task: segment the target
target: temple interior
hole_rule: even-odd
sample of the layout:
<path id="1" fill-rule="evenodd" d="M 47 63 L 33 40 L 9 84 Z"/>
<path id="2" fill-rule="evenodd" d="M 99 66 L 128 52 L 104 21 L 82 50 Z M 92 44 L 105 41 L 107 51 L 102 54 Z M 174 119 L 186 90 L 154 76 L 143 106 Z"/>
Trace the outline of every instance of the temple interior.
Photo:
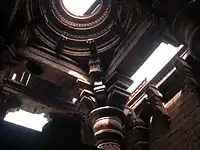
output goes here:
<path id="1" fill-rule="evenodd" d="M 0 0 L 0 132 L 0 150 L 45 150 L 49 149 L 58 150 L 142 150 L 200 150 L 200 42 L 200 0 Z"/>

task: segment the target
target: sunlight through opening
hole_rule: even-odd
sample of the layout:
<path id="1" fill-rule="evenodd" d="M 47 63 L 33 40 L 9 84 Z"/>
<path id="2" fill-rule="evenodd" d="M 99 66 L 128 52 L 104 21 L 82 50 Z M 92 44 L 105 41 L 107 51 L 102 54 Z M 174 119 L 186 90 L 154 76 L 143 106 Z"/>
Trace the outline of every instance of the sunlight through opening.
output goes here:
<path id="1" fill-rule="evenodd" d="M 180 47 L 175 47 L 169 44 L 163 43 L 162 42 L 159 46 L 153 53 L 139 69 L 131 78 L 134 82 L 129 88 L 128 90 L 129 92 L 133 92 L 137 87 L 141 85 L 142 82 L 146 80 L 146 84 L 147 83 L 153 79 L 162 69 L 180 50 L 183 46 L 184 45 L 178 46 Z"/>
<path id="2" fill-rule="evenodd" d="M 19 125 L 25 127 L 35 130 L 40 131 L 42 131 L 43 126 L 48 122 L 47 118 L 44 117 L 44 114 L 34 114 L 27 112 L 23 110 L 18 110 L 20 111 L 13 112 L 9 112 L 4 119 L 4 121 L 5 121 Z"/>
<path id="3" fill-rule="evenodd" d="M 94 4 L 96 0 L 63 0 L 63 4 L 66 10 L 67 10 L 72 14 L 76 16 L 84 16 L 84 15 L 90 7 Z M 95 12 L 96 7 L 95 6 L 94 10 Z M 92 14 L 93 12 L 93 11 L 91 12 Z"/>
<path id="4" fill-rule="evenodd" d="M 78 99 L 77 98 L 73 98 L 72 100 L 73 104 L 74 102 L 75 104 Z"/>

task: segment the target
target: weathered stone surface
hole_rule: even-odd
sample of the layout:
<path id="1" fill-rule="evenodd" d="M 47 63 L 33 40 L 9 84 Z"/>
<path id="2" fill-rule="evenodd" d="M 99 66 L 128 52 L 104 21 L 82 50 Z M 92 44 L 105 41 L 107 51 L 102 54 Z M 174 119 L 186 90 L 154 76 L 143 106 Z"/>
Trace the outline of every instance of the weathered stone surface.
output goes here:
<path id="1" fill-rule="evenodd" d="M 151 140 L 151 150 L 156 150 L 160 149 L 165 150 L 199 150 L 200 146 L 200 99 L 198 95 L 194 92 L 193 91 L 189 91 L 185 92 L 184 90 L 179 98 L 172 103 L 167 109 L 171 120 L 170 128 L 168 132 L 164 135 L 155 140 Z"/>

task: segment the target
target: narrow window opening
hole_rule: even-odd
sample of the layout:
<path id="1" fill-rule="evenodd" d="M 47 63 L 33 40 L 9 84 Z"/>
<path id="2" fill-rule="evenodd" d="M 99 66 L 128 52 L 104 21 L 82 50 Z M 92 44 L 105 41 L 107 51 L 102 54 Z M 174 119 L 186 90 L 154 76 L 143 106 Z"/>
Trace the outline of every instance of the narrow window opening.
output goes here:
<path id="1" fill-rule="evenodd" d="M 74 102 L 75 104 L 78 99 L 77 98 L 73 98 L 72 100 L 73 104 Z"/>
<path id="2" fill-rule="evenodd" d="M 134 82 L 128 89 L 128 91 L 132 93 L 134 91 L 139 87 L 144 80 L 146 81 L 144 86 L 150 82 L 164 67 L 181 49 L 184 46 L 182 45 L 178 46 L 180 47 L 175 47 L 169 44 L 163 43 L 162 42 L 159 46 L 146 61 L 139 69 L 131 78 Z"/>
<path id="3" fill-rule="evenodd" d="M 13 74 L 11 79 L 14 81 L 16 80 L 17 76 L 17 74 L 15 73 Z"/>

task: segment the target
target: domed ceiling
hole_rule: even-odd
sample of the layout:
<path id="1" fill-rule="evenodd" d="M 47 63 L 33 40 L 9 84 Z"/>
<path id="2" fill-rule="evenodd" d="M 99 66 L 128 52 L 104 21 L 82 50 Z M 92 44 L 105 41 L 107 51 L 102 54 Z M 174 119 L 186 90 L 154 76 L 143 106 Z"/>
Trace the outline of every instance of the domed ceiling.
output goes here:
<path id="1" fill-rule="evenodd" d="M 28 0 L 26 6 L 26 11 L 28 19 L 29 24 L 31 24 L 33 34 L 37 40 L 38 38 L 42 46 L 48 47 L 52 50 L 71 57 L 76 56 L 76 57 L 81 56 L 87 57 L 91 55 L 89 43 L 91 43 L 87 41 L 94 41 L 98 54 L 101 54 L 106 51 L 110 51 L 111 55 L 119 44 L 130 31 L 136 22 L 138 14 L 137 3 L 129 1 L 105 0 L 88 1 L 89 9 L 85 6 L 80 7 L 81 1 L 75 5 L 68 0 Z M 73 7 L 79 10 L 77 15 L 77 11 L 73 12 L 76 9 L 71 9 Z"/>

